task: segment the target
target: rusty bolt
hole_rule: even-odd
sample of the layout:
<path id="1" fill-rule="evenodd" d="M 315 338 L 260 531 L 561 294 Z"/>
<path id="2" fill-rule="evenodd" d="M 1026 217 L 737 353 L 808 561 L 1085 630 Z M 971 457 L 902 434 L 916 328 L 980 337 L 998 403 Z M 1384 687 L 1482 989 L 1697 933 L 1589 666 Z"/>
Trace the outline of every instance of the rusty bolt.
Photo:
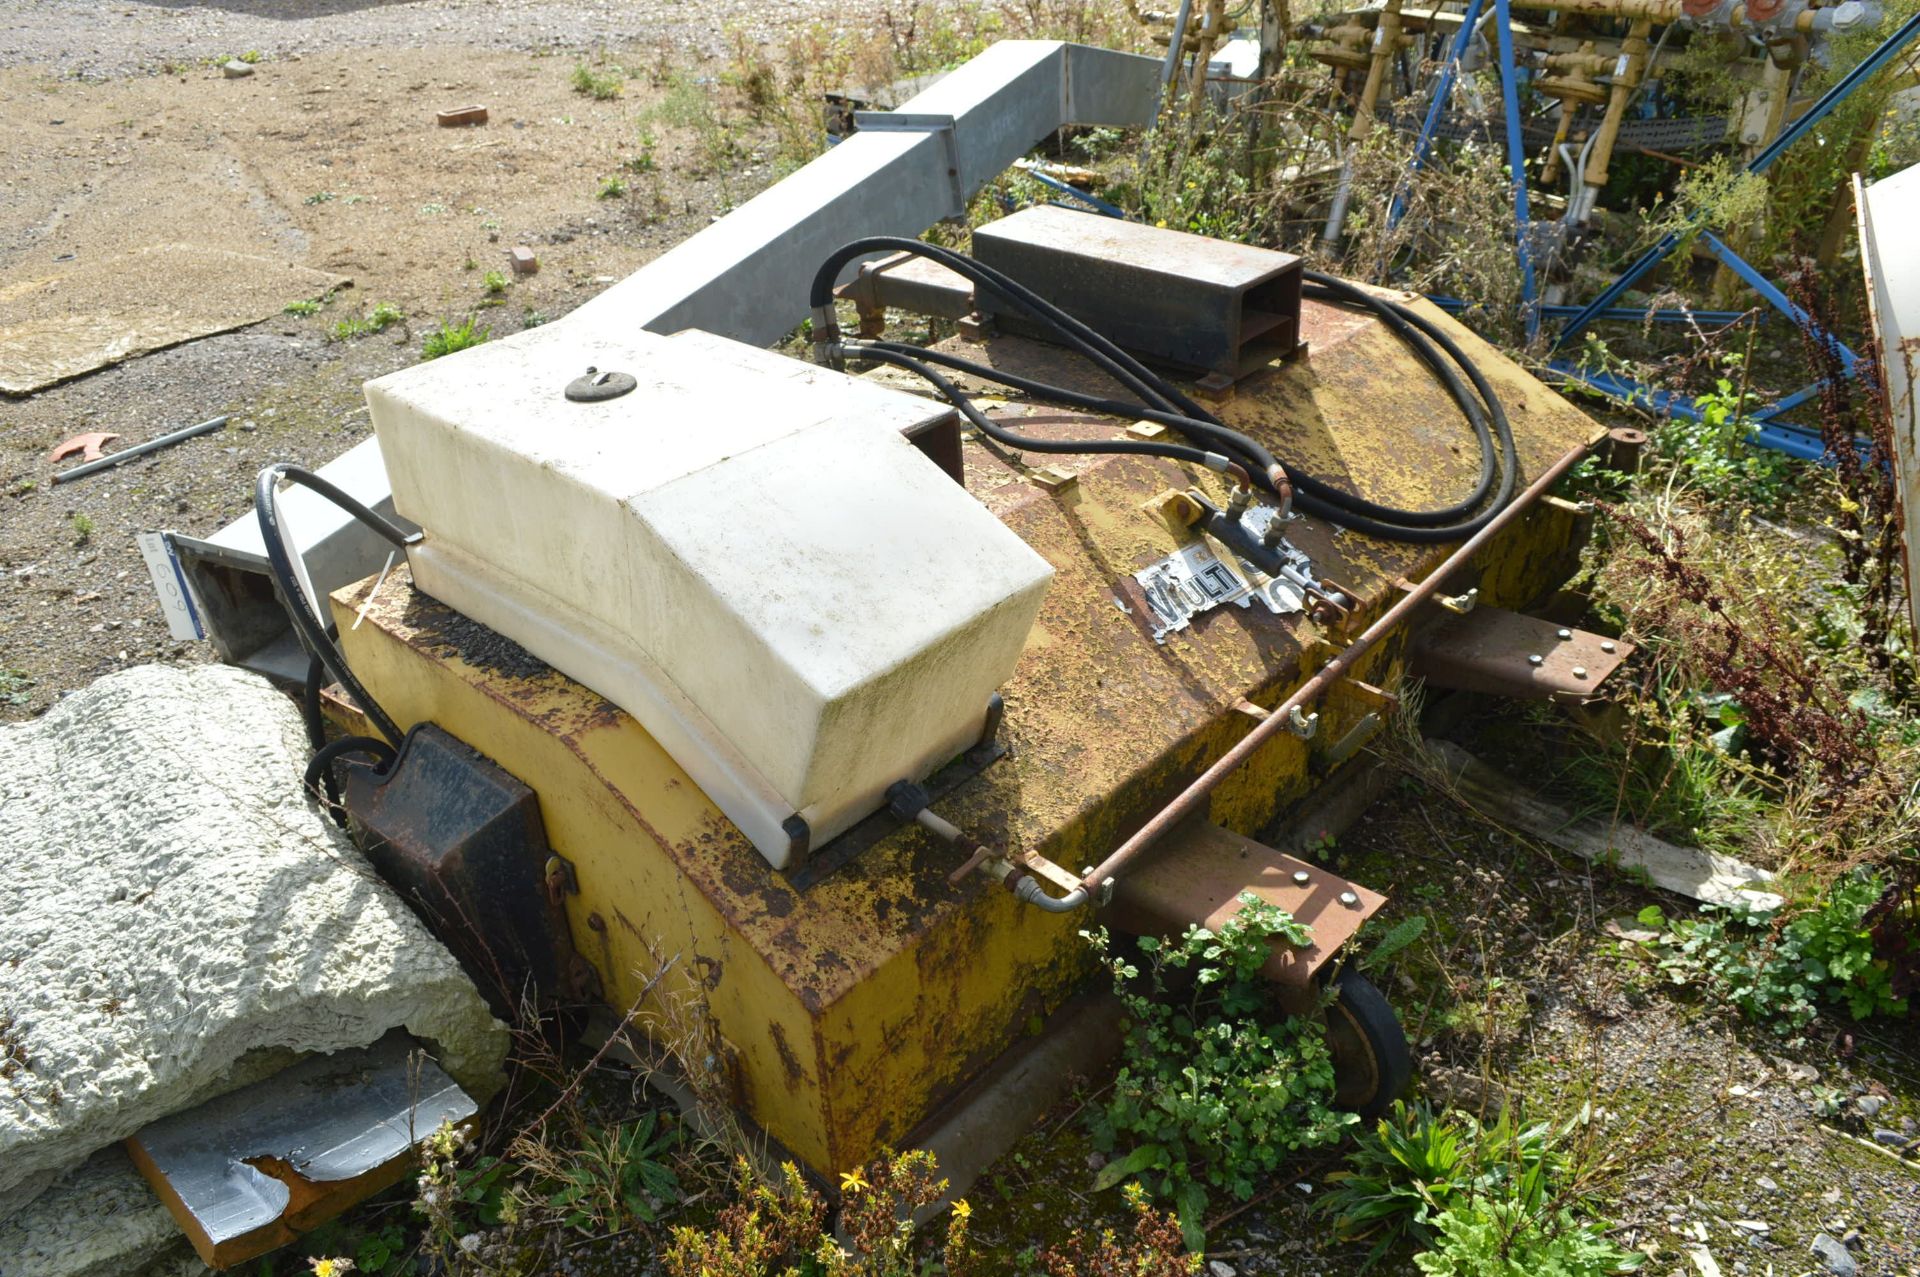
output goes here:
<path id="1" fill-rule="evenodd" d="M 1359 902 L 1357 895 L 1349 890 L 1341 893 L 1338 898 L 1341 904 L 1350 907 L 1357 906 Z"/>
<path id="2" fill-rule="evenodd" d="M 598 933 L 604 933 L 607 929 L 606 924 L 602 916 L 596 912 L 588 914 L 587 924 L 590 929 Z"/>
<path id="3" fill-rule="evenodd" d="M 1530 654 L 1527 658 L 1529 664 L 1536 667 L 1542 665 L 1544 658 L 1538 654 Z"/>
<path id="4" fill-rule="evenodd" d="M 1292 876 L 1294 882 L 1299 885 L 1305 885 L 1309 883 L 1311 879 L 1311 874 L 1306 870 L 1302 869 L 1294 872 Z"/>

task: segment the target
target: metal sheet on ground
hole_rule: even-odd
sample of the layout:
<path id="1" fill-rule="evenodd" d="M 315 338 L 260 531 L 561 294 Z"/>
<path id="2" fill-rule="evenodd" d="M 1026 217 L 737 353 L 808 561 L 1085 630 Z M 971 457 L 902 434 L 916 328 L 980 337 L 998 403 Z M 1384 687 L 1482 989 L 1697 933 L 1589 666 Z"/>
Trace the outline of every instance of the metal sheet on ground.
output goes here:
<path id="1" fill-rule="evenodd" d="M 398 1030 L 368 1048 L 309 1059 L 272 1078 L 154 1123 L 127 1141 L 127 1150 L 207 1264 L 223 1268 L 281 1245 L 399 1178 L 414 1145 L 447 1122 L 462 1123 L 478 1111 L 474 1101 Z"/>
<path id="2" fill-rule="evenodd" d="M 0 392 L 20 396 L 154 350 L 255 323 L 281 312 L 289 302 L 315 297 L 350 283 L 345 276 L 305 268 L 286 261 L 198 245 L 165 243 L 14 272 L 0 279 Z"/>

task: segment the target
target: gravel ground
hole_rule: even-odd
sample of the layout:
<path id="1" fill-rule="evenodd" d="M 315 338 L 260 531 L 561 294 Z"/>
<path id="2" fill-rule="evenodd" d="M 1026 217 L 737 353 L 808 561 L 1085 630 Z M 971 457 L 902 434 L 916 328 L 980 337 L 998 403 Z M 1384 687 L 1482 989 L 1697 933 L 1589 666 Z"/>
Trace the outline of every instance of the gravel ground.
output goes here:
<path id="1" fill-rule="evenodd" d="M 159 528 L 206 536 L 249 509 L 254 474 L 275 459 L 320 465 L 367 435 L 360 383 L 418 360 L 423 330 L 472 312 L 498 336 L 564 313 L 762 189 L 775 175 L 770 153 L 740 117 L 705 51 L 749 6 L 735 2 L 611 5 L 526 3 L 99 5 L 53 0 L 0 7 L 0 116 L 9 119 L 9 144 L 0 150 L 0 328 L 9 286 L 40 290 L 64 259 L 92 260 L 162 242 L 228 248 L 351 277 L 354 285 L 314 317 L 286 316 L 146 355 L 0 406 L 0 719 L 27 717 L 108 670 L 155 659 L 209 659 L 211 647 L 169 639 L 133 536 Z M 56 488 L 48 453 L 57 442 L 89 430 L 122 435 L 109 451 L 224 412 L 235 425 L 122 468 Z M 569 88 L 573 56 L 541 56 L 557 47 L 590 55 L 603 50 L 635 69 L 616 100 L 595 101 Z M 330 339 L 335 323 L 381 302 L 395 303 L 410 319 L 385 333 L 345 343 Z M 780 23 L 849 18 L 859 9 L 800 0 L 755 13 L 757 29 L 777 37 Z M 542 270 L 490 298 L 481 283 L 516 243 L 535 248 Z M 469 101 L 490 102 L 495 117 L 483 130 L 434 129 L 432 110 Z M 263 57 L 250 77 L 229 81 L 206 61 L 256 49 Z M 729 153 L 716 156 L 713 132 L 685 118 L 702 110 L 728 122 Z M 608 174 L 622 175 L 625 195 L 597 199 Z M 176 279 L 175 288 L 219 288 L 221 279 Z M 76 312 L 120 301 L 67 297 Z M 680 102 L 664 118 L 656 109 L 673 92 Z"/>
<path id="2" fill-rule="evenodd" d="M 879 5 L 838 0 L 410 0 L 227 0 L 101 3 L 96 0 L 30 0 L 5 6 L 0 15 L 0 67 L 38 64 L 72 76 L 104 78 L 256 50 L 269 57 L 337 50 L 453 46 L 469 49 L 535 51 L 664 44 L 698 52 L 719 52 L 733 27 L 764 37 L 818 22 L 830 30 L 867 19 Z"/>

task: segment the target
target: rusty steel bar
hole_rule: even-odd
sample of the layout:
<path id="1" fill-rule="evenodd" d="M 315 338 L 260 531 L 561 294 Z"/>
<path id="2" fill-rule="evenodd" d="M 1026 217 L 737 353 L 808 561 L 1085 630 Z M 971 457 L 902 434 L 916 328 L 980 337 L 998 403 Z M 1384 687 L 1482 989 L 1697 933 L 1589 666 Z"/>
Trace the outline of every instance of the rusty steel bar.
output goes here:
<path id="1" fill-rule="evenodd" d="M 1291 711 L 1315 699 L 1345 674 L 1350 667 L 1437 591 L 1442 583 L 1588 454 L 1588 445 L 1579 445 L 1565 454 L 1487 524 L 1385 612 L 1353 642 L 1272 711 L 1243 738 L 1094 869 L 1082 876 L 1081 887 L 1091 894 L 1137 856 L 1197 809 L 1216 787 L 1274 735 L 1288 728 Z"/>

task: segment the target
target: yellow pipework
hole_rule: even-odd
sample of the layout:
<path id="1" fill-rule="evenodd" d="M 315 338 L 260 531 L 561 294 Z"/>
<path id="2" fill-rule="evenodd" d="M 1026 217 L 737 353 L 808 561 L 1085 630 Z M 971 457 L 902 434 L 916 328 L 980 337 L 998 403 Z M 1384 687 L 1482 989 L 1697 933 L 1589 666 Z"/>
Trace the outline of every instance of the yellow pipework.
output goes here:
<path id="1" fill-rule="evenodd" d="M 1624 118 L 1627 105 L 1645 70 L 1652 19 L 1641 17 L 1634 20 L 1622 45 L 1611 88 L 1607 109 L 1599 130 L 1583 179 L 1590 195 L 1587 202 L 1589 209 L 1608 179 L 1610 160 Z"/>
<path id="2" fill-rule="evenodd" d="M 1367 75 L 1349 132 L 1351 142 L 1358 144 L 1366 138 L 1372 129 L 1377 102 L 1393 57 L 1402 46 L 1401 21 L 1402 0 L 1388 0 L 1374 29 L 1372 54 Z"/>

